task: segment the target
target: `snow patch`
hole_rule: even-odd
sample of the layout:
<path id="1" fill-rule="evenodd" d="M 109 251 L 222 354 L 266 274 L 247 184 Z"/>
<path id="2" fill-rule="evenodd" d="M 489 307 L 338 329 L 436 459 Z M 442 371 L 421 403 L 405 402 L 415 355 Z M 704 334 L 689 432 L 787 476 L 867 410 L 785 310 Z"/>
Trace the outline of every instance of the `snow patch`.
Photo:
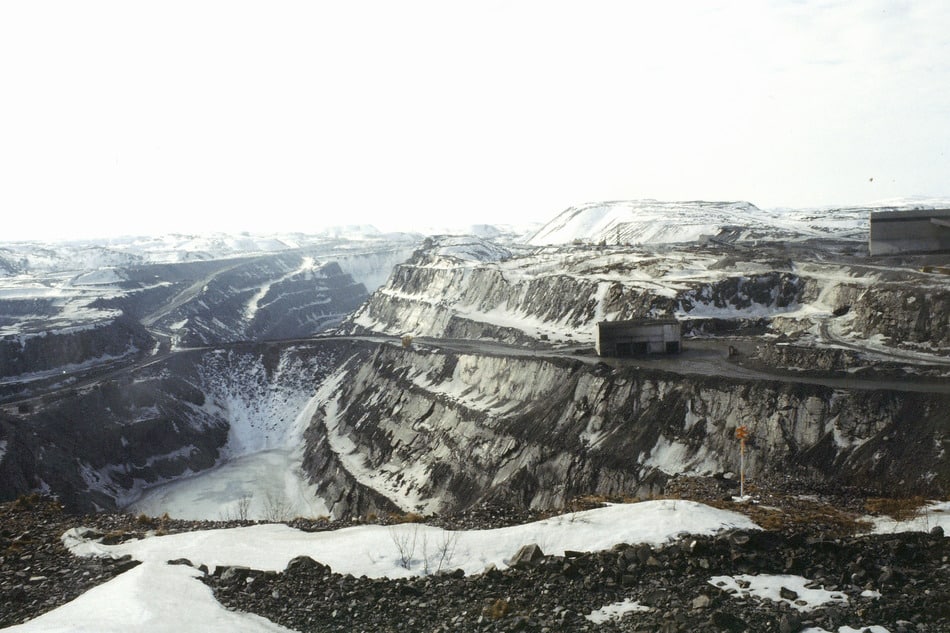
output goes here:
<path id="1" fill-rule="evenodd" d="M 752 596 L 777 602 L 782 602 L 799 611 L 811 611 L 827 604 L 848 603 L 846 595 L 840 592 L 807 587 L 813 582 L 800 576 L 788 575 L 752 575 L 742 574 L 734 576 L 713 576 L 708 583 L 739 598 Z M 793 598 L 781 597 L 782 589 L 794 592 L 797 597 Z"/>
<path id="2" fill-rule="evenodd" d="M 166 565 L 165 561 L 186 557 L 196 565 L 221 566 L 242 565 L 261 570 L 282 571 L 293 557 L 304 554 L 331 566 L 335 573 L 395 578 L 424 574 L 425 547 L 438 548 L 440 543 L 454 544 L 445 567 L 462 569 L 467 573 L 480 573 L 490 563 L 500 568 L 525 544 L 542 543 L 547 554 L 562 555 L 565 550 L 592 551 L 608 549 L 618 542 L 664 544 L 681 533 L 714 534 L 731 528 L 758 529 L 746 516 L 692 502 L 665 500 L 611 506 L 496 530 L 451 532 L 417 523 L 392 526 L 367 525 L 325 532 L 306 533 L 280 524 L 155 536 L 111 546 L 87 539 L 85 528 L 73 528 L 62 535 L 63 544 L 77 556 L 132 557 L 144 563 L 87 592 L 75 600 L 25 624 L 4 630 L 13 633 L 55 632 L 156 633 L 177 633 L 194 630 L 196 621 L 203 632 L 286 633 L 284 629 L 260 617 L 227 610 L 214 600 L 211 590 L 195 578 L 201 573 L 192 567 Z M 411 556 L 410 570 L 405 568 L 395 540 L 408 535 L 417 546 Z M 610 606 L 600 610 L 612 614 L 635 606 Z"/>
<path id="3" fill-rule="evenodd" d="M 878 625 L 863 626 L 856 628 L 844 625 L 838 628 L 836 633 L 891 633 L 888 629 L 882 626 Z M 800 633 L 834 633 L 820 627 L 808 627 L 800 631 Z"/>
<path id="4" fill-rule="evenodd" d="M 282 524 L 263 524 L 248 527 L 211 530 L 151 537 L 114 545 L 105 545 L 83 537 L 83 530 L 74 528 L 63 535 L 63 544 L 76 555 L 119 557 L 127 554 L 138 560 L 156 562 L 186 557 L 196 565 L 205 564 L 212 568 L 229 565 L 244 565 L 255 569 L 279 571 L 295 556 L 306 555 L 330 566 L 336 573 L 394 578 L 421 575 L 426 570 L 421 566 L 405 569 L 392 536 L 415 531 L 417 543 L 439 544 L 447 531 L 423 524 L 403 524 L 395 526 L 368 525 L 323 532 L 303 532 Z M 712 535 L 727 529 L 759 529 L 752 521 L 743 515 L 694 502 L 679 500 L 659 500 L 630 504 L 616 504 L 597 509 L 559 516 L 527 524 L 490 530 L 449 532 L 457 540 L 451 567 L 463 569 L 467 574 L 480 573 L 488 566 L 507 567 L 507 562 L 524 544 L 541 543 L 546 554 L 563 555 L 566 550 L 597 551 L 608 549 L 621 542 L 661 545 L 684 533 Z"/>
<path id="5" fill-rule="evenodd" d="M 670 440 L 661 435 L 647 458 L 642 462 L 644 466 L 656 468 L 670 475 L 686 473 L 701 474 L 709 474 L 717 472 L 719 466 L 714 455 L 704 446 L 694 449 L 683 443 L 675 440 Z"/>
<path id="6" fill-rule="evenodd" d="M 586 619 L 596 624 L 600 624 L 610 621 L 616 621 L 622 619 L 624 615 L 628 613 L 645 612 L 652 611 L 651 607 L 642 605 L 638 602 L 627 599 L 626 600 L 608 605 L 596 610 L 585 616 Z"/>
<path id="7" fill-rule="evenodd" d="M 208 633 L 293 633 L 289 630 L 259 616 L 226 609 L 214 597 L 210 588 L 198 580 L 202 572 L 191 567 L 180 565 L 168 565 L 160 560 L 138 566 L 101 585 L 87 591 L 71 602 L 24 624 L 3 629 L 9 633 L 126 633 L 133 631 L 144 633 L 176 633 L 199 630 Z"/>
<path id="8" fill-rule="evenodd" d="M 873 523 L 871 534 L 888 534 L 900 532 L 928 532 L 938 526 L 942 528 L 946 537 L 950 537 L 950 500 L 941 502 L 931 502 L 922 508 L 919 515 L 909 519 L 898 521 L 888 517 L 864 517 Z"/>

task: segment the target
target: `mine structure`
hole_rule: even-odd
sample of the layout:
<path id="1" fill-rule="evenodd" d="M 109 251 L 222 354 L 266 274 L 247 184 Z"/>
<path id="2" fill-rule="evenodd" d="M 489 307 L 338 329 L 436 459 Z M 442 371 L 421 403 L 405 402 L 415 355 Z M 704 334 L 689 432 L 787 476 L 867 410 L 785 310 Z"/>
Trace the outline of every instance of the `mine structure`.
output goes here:
<path id="1" fill-rule="evenodd" d="M 599 356 L 616 357 L 627 357 L 651 354 L 673 354 L 681 352 L 681 324 L 674 318 L 667 319 L 639 319 L 616 321 L 602 321 L 597 324 L 596 351 Z"/>
<path id="2" fill-rule="evenodd" d="M 936 252 L 950 252 L 950 209 L 936 210 L 888 211 L 873 212 L 870 215 L 870 228 L 869 251 L 872 256 Z"/>

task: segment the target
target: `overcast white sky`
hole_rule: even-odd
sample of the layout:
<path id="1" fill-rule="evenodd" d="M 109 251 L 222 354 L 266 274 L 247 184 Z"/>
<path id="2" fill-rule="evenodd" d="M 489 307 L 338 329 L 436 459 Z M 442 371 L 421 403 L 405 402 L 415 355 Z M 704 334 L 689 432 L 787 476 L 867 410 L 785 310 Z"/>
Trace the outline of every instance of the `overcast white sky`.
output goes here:
<path id="1" fill-rule="evenodd" d="M 384 229 L 429 225 L 545 221 L 568 206 L 589 201 L 632 198 L 747 200 L 764 207 L 860 203 L 894 197 L 950 195 L 950 4 L 944 0 L 834 2 L 485 1 L 207 2 L 58 2 L 4 0 L 0 13 L 0 239 L 220 230 L 310 231 L 327 224 L 372 223 Z"/>

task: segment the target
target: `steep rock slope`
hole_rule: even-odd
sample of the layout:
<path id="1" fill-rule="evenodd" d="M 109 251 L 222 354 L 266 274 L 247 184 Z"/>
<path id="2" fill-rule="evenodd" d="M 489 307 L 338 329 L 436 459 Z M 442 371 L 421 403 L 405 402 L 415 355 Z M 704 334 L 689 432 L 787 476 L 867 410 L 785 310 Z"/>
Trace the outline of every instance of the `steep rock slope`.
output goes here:
<path id="1" fill-rule="evenodd" d="M 42 373 L 63 368 L 138 356 L 152 349 L 155 343 L 151 335 L 137 321 L 118 313 L 114 318 L 101 320 L 78 326 L 64 328 L 57 331 L 7 336 L 0 338 L 0 378 L 33 373 Z"/>
<path id="2" fill-rule="evenodd" d="M 945 495 L 950 488 L 950 468 L 943 456 L 950 444 L 950 432 L 943 418 L 950 396 L 903 392 L 836 389 L 819 386 L 669 374 L 626 366 L 589 365 L 578 361 L 488 356 L 382 346 L 377 352 L 354 356 L 323 385 L 322 402 L 307 433 L 305 466 L 335 515 L 342 516 L 398 509 L 427 512 L 460 510 L 487 498 L 503 500 L 519 507 L 554 508 L 581 494 L 647 495 L 660 490 L 667 477 L 678 474 L 714 474 L 737 470 L 739 458 L 735 427 L 749 425 L 753 437 L 747 459 L 752 478 L 792 478 L 820 485 L 851 485 L 886 493 L 920 492 Z"/>
<path id="3" fill-rule="evenodd" d="M 295 252 L 239 261 L 204 279 L 199 278 L 157 316 L 145 321 L 151 326 L 171 333 L 176 344 L 187 347 L 242 340 L 252 340 L 310 335 L 337 321 L 360 304 L 367 297 L 365 288 L 343 272 L 336 263 L 324 263 L 304 253 Z"/>
<path id="4" fill-rule="evenodd" d="M 102 245 L 81 242 L 47 246 L 29 243 L 0 247 L 9 264 L 4 269 L 10 274 L 0 275 L 0 346 L 4 346 L 0 376 L 28 374 L 56 368 L 56 360 L 40 339 L 57 340 L 63 365 L 96 365 L 96 358 L 107 360 L 157 346 L 139 327 L 131 347 L 124 332 L 111 332 L 115 342 L 105 346 L 100 335 L 115 327 L 133 328 L 131 321 L 140 321 L 167 348 L 175 345 L 194 346 L 237 341 L 308 336 L 338 323 L 386 279 L 394 265 L 409 256 L 420 237 L 407 235 L 344 238 L 296 235 L 273 239 L 249 236 L 171 237 L 149 240 L 128 239 Z"/>
<path id="5" fill-rule="evenodd" d="M 785 244 L 762 246 L 754 250 L 739 250 L 715 244 L 656 248 L 600 248 L 585 246 L 513 251 L 488 259 L 476 259 L 447 251 L 439 242 L 430 242 L 408 261 L 396 267 L 387 285 L 379 289 L 344 326 L 348 332 L 370 331 L 443 337 L 492 339 L 516 343 L 530 343 L 545 338 L 555 342 L 593 344 L 594 325 L 601 320 L 674 316 L 682 321 L 688 334 L 751 330 L 807 345 L 850 343 L 866 348 L 907 348 L 941 356 L 950 352 L 950 276 L 926 272 L 904 262 L 870 261 L 837 242 L 810 242 L 796 248 Z"/>
<path id="6" fill-rule="evenodd" d="M 298 346 L 248 345 L 240 348 L 180 353 L 165 361 L 116 379 L 102 380 L 86 387 L 54 393 L 15 414 L 0 415 L 0 499 L 11 499 L 30 490 L 39 489 L 55 493 L 68 507 L 85 511 L 120 508 L 136 498 L 143 489 L 213 467 L 222 461 L 287 443 L 291 434 L 304 432 L 292 425 L 327 373 L 351 352 L 349 343 L 323 342 Z"/>

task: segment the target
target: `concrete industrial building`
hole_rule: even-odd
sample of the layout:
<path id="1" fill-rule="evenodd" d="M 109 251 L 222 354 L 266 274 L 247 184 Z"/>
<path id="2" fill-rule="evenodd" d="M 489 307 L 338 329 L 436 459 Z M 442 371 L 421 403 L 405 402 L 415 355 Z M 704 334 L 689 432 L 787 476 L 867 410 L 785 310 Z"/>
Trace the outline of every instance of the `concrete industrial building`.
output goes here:
<path id="1" fill-rule="evenodd" d="M 681 324 L 675 319 L 638 319 L 621 321 L 604 321 L 597 324 L 596 351 L 599 356 L 626 357 L 647 354 L 662 354 L 679 353 L 681 349 Z"/>
<path id="2" fill-rule="evenodd" d="M 870 216 L 870 231 L 869 250 L 871 255 L 888 255 L 909 253 L 950 252 L 950 209 L 938 210 L 888 211 L 872 212 Z"/>

